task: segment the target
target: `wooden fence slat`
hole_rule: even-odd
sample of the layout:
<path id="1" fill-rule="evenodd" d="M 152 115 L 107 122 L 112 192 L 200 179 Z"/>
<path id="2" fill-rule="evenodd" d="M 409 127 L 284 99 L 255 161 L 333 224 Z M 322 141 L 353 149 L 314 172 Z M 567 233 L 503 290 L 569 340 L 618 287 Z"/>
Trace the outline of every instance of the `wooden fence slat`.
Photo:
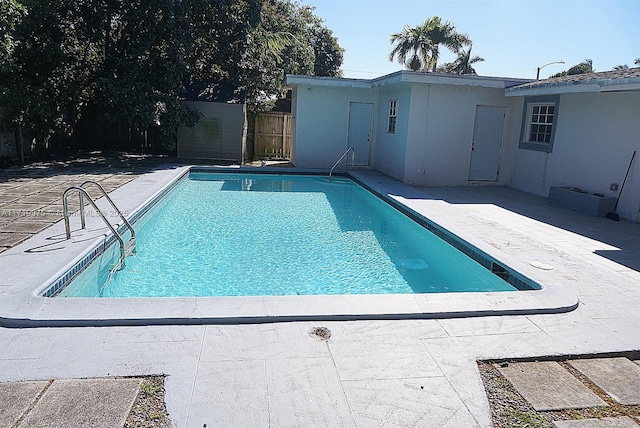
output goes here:
<path id="1" fill-rule="evenodd" d="M 254 158 L 259 159 L 290 159 L 291 153 L 291 118 L 289 113 L 275 113 L 261 113 L 256 116 L 255 121 L 254 148 Z"/>

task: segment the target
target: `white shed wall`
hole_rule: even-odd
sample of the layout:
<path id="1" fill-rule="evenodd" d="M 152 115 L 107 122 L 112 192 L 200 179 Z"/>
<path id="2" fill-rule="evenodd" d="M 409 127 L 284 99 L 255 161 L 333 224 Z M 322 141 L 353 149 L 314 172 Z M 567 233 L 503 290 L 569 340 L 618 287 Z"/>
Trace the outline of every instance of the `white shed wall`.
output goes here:
<path id="1" fill-rule="evenodd" d="M 370 103 L 374 104 L 374 113 L 376 109 L 377 98 L 376 91 L 369 88 L 337 87 L 333 86 L 312 86 L 298 85 L 293 95 L 292 111 L 294 142 L 294 150 L 292 154 L 292 160 L 295 166 L 301 168 L 316 168 L 329 169 L 347 149 L 349 114 L 349 106 L 350 102 Z M 375 147 L 376 137 L 374 128 L 372 147 Z M 376 123 L 375 116 L 372 123 Z"/>
<path id="2" fill-rule="evenodd" d="M 245 144 L 245 113 L 243 104 L 220 103 L 197 101 L 185 101 L 184 104 L 197 108 L 203 115 L 199 122 L 192 128 L 183 127 L 178 129 L 178 141 L 177 145 L 178 157 L 220 159 L 241 161 L 243 159 Z"/>
<path id="3" fill-rule="evenodd" d="M 518 149 L 519 133 L 514 140 L 515 160 L 511 185 L 518 189 L 543 196 L 548 196 L 549 186 L 564 186 L 577 187 L 592 193 L 600 193 L 606 196 L 618 196 L 618 192 L 609 190 L 610 183 L 617 183 L 621 185 L 633 151 L 638 150 L 634 164 L 631 169 L 618 208 L 620 215 L 629 220 L 636 221 L 640 211 L 640 92 L 620 92 L 618 93 L 592 93 L 564 94 L 560 97 L 555 138 L 552 153 Z"/>

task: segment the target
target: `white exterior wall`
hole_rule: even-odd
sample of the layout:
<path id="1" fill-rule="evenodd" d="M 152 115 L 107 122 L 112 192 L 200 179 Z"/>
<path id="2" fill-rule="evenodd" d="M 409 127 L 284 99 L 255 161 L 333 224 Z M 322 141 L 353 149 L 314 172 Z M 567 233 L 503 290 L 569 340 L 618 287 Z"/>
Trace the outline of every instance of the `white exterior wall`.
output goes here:
<path id="1" fill-rule="evenodd" d="M 476 105 L 499 107 L 505 107 L 507 116 L 503 136 L 504 141 L 515 132 L 515 123 L 512 119 L 512 108 L 517 102 L 504 97 L 504 89 L 446 85 L 435 85 L 413 84 L 411 99 L 411 113 L 408 134 L 404 182 L 414 185 L 441 185 L 452 186 L 468 184 L 468 177 L 475 118 Z M 498 184 L 506 184 L 508 163 L 503 143 Z"/>
<path id="2" fill-rule="evenodd" d="M 609 190 L 610 183 L 617 183 L 621 185 L 633 151 L 638 150 L 634 164 L 631 169 L 618 208 L 621 217 L 633 221 L 637 221 L 640 209 L 640 92 L 619 92 L 617 93 L 590 93 L 562 94 L 560 98 L 556 132 L 552 153 L 548 153 L 522 149 L 518 148 L 520 133 L 513 140 L 512 148 L 515 152 L 512 176 L 510 185 L 520 190 L 548 197 L 549 186 L 564 186 L 577 187 L 592 193 L 600 193 L 606 196 L 618 196 L 618 192 Z M 522 119 L 522 107 L 520 108 L 520 122 Z M 518 96 L 521 106 L 524 101 Z"/>
<path id="3" fill-rule="evenodd" d="M 375 128 L 376 120 L 375 116 L 377 96 L 375 91 L 369 88 L 361 88 L 326 86 L 313 86 L 299 85 L 293 93 L 292 110 L 294 149 L 292 155 L 292 162 L 297 168 L 329 169 L 342 156 L 347 148 L 348 138 L 349 106 L 350 102 L 370 103 L 374 104 L 372 151 L 376 141 Z"/>
<path id="4" fill-rule="evenodd" d="M 413 101 L 411 97 L 411 86 L 408 84 L 383 86 L 378 88 L 377 138 L 373 150 L 375 160 L 372 164 L 375 169 L 400 181 L 404 181 L 406 151 L 408 136 L 409 114 L 413 108 Z M 390 100 L 397 100 L 396 123 L 396 133 L 388 133 L 389 104 Z"/>

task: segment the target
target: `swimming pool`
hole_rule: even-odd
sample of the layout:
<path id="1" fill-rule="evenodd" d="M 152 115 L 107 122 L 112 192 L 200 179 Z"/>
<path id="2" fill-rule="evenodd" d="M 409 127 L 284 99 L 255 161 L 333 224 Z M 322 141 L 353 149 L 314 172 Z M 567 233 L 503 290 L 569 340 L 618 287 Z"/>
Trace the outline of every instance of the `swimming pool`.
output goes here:
<path id="1" fill-rule="evenodd" d="M 348 178 L 335 178 L 331 183 L 326 176 L 311 176 L 196 172 L 192 171 L 136 222 L 137 254 L 128 257 L 124 269 L 112 273 L 117 250 L 109 248 L 71 281 L 50 294 L 56 297 L 165 297 L 254 296 L 384 294 L 510 291 L 537 288 L 449 234 L 428 223 L 426 219 L 412 219 Z"/>

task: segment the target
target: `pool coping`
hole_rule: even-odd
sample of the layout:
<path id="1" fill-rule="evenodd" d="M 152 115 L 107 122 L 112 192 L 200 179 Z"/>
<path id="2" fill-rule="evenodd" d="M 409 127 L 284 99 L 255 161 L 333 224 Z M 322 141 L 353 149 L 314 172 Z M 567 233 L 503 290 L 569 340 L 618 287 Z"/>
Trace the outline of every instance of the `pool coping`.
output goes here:
<path id="1" fill-rule="evenodd" d="M 78 219 L 72 218 L 72 240 L 64 240 L 64 222 L 60 221 L 19 245 L 0 254 L 0 271 L 4 272 L 0 284 L 0 325 L 12 327 L 194 324 L 231 324 L 321 320 L 410 319 L 469 317 L 473 316 L 558 313 L 571 311 L 578 306 L 578 298 L 571 290 L 554 282 L 554 277 L 546 271 L 537 269 L 488 245 L 477 237 L 450 231 L 461 239 L 540 285 L 540 290 L 505 292 L 477 292 L 418 294 L 299 296 L 261 296 L 215 297 L 103 299 L 77 298 L 56 299 L 39 296 L 45 287 L 83 259 L 86 254 L 104 244 L 107 237 L 107 230 L 96 215 L 87 210 L 87 230 L 79 230 Z M 145 206 L 191 170 L 192 166 L 164 165 L 109 193 L 113 200 L 130 217 L 138 215 Z M 420 208 L 412 205 L 412 201 L 419 200 L 420 189 L 411 187 L 385 176 L 368 174 L 364 171 L 349 171 L 345 173 L 377 193 L 379 197 L 388 198 L 421 216 Z M 315 174 L 326 174 L 327 171 L 271 168 L 259 168 L 259 172 Z M 220 171 L 256 173 L 256 167 L 215 167 Z M 99 209 L 108 208 L 99 200 Z"/>

